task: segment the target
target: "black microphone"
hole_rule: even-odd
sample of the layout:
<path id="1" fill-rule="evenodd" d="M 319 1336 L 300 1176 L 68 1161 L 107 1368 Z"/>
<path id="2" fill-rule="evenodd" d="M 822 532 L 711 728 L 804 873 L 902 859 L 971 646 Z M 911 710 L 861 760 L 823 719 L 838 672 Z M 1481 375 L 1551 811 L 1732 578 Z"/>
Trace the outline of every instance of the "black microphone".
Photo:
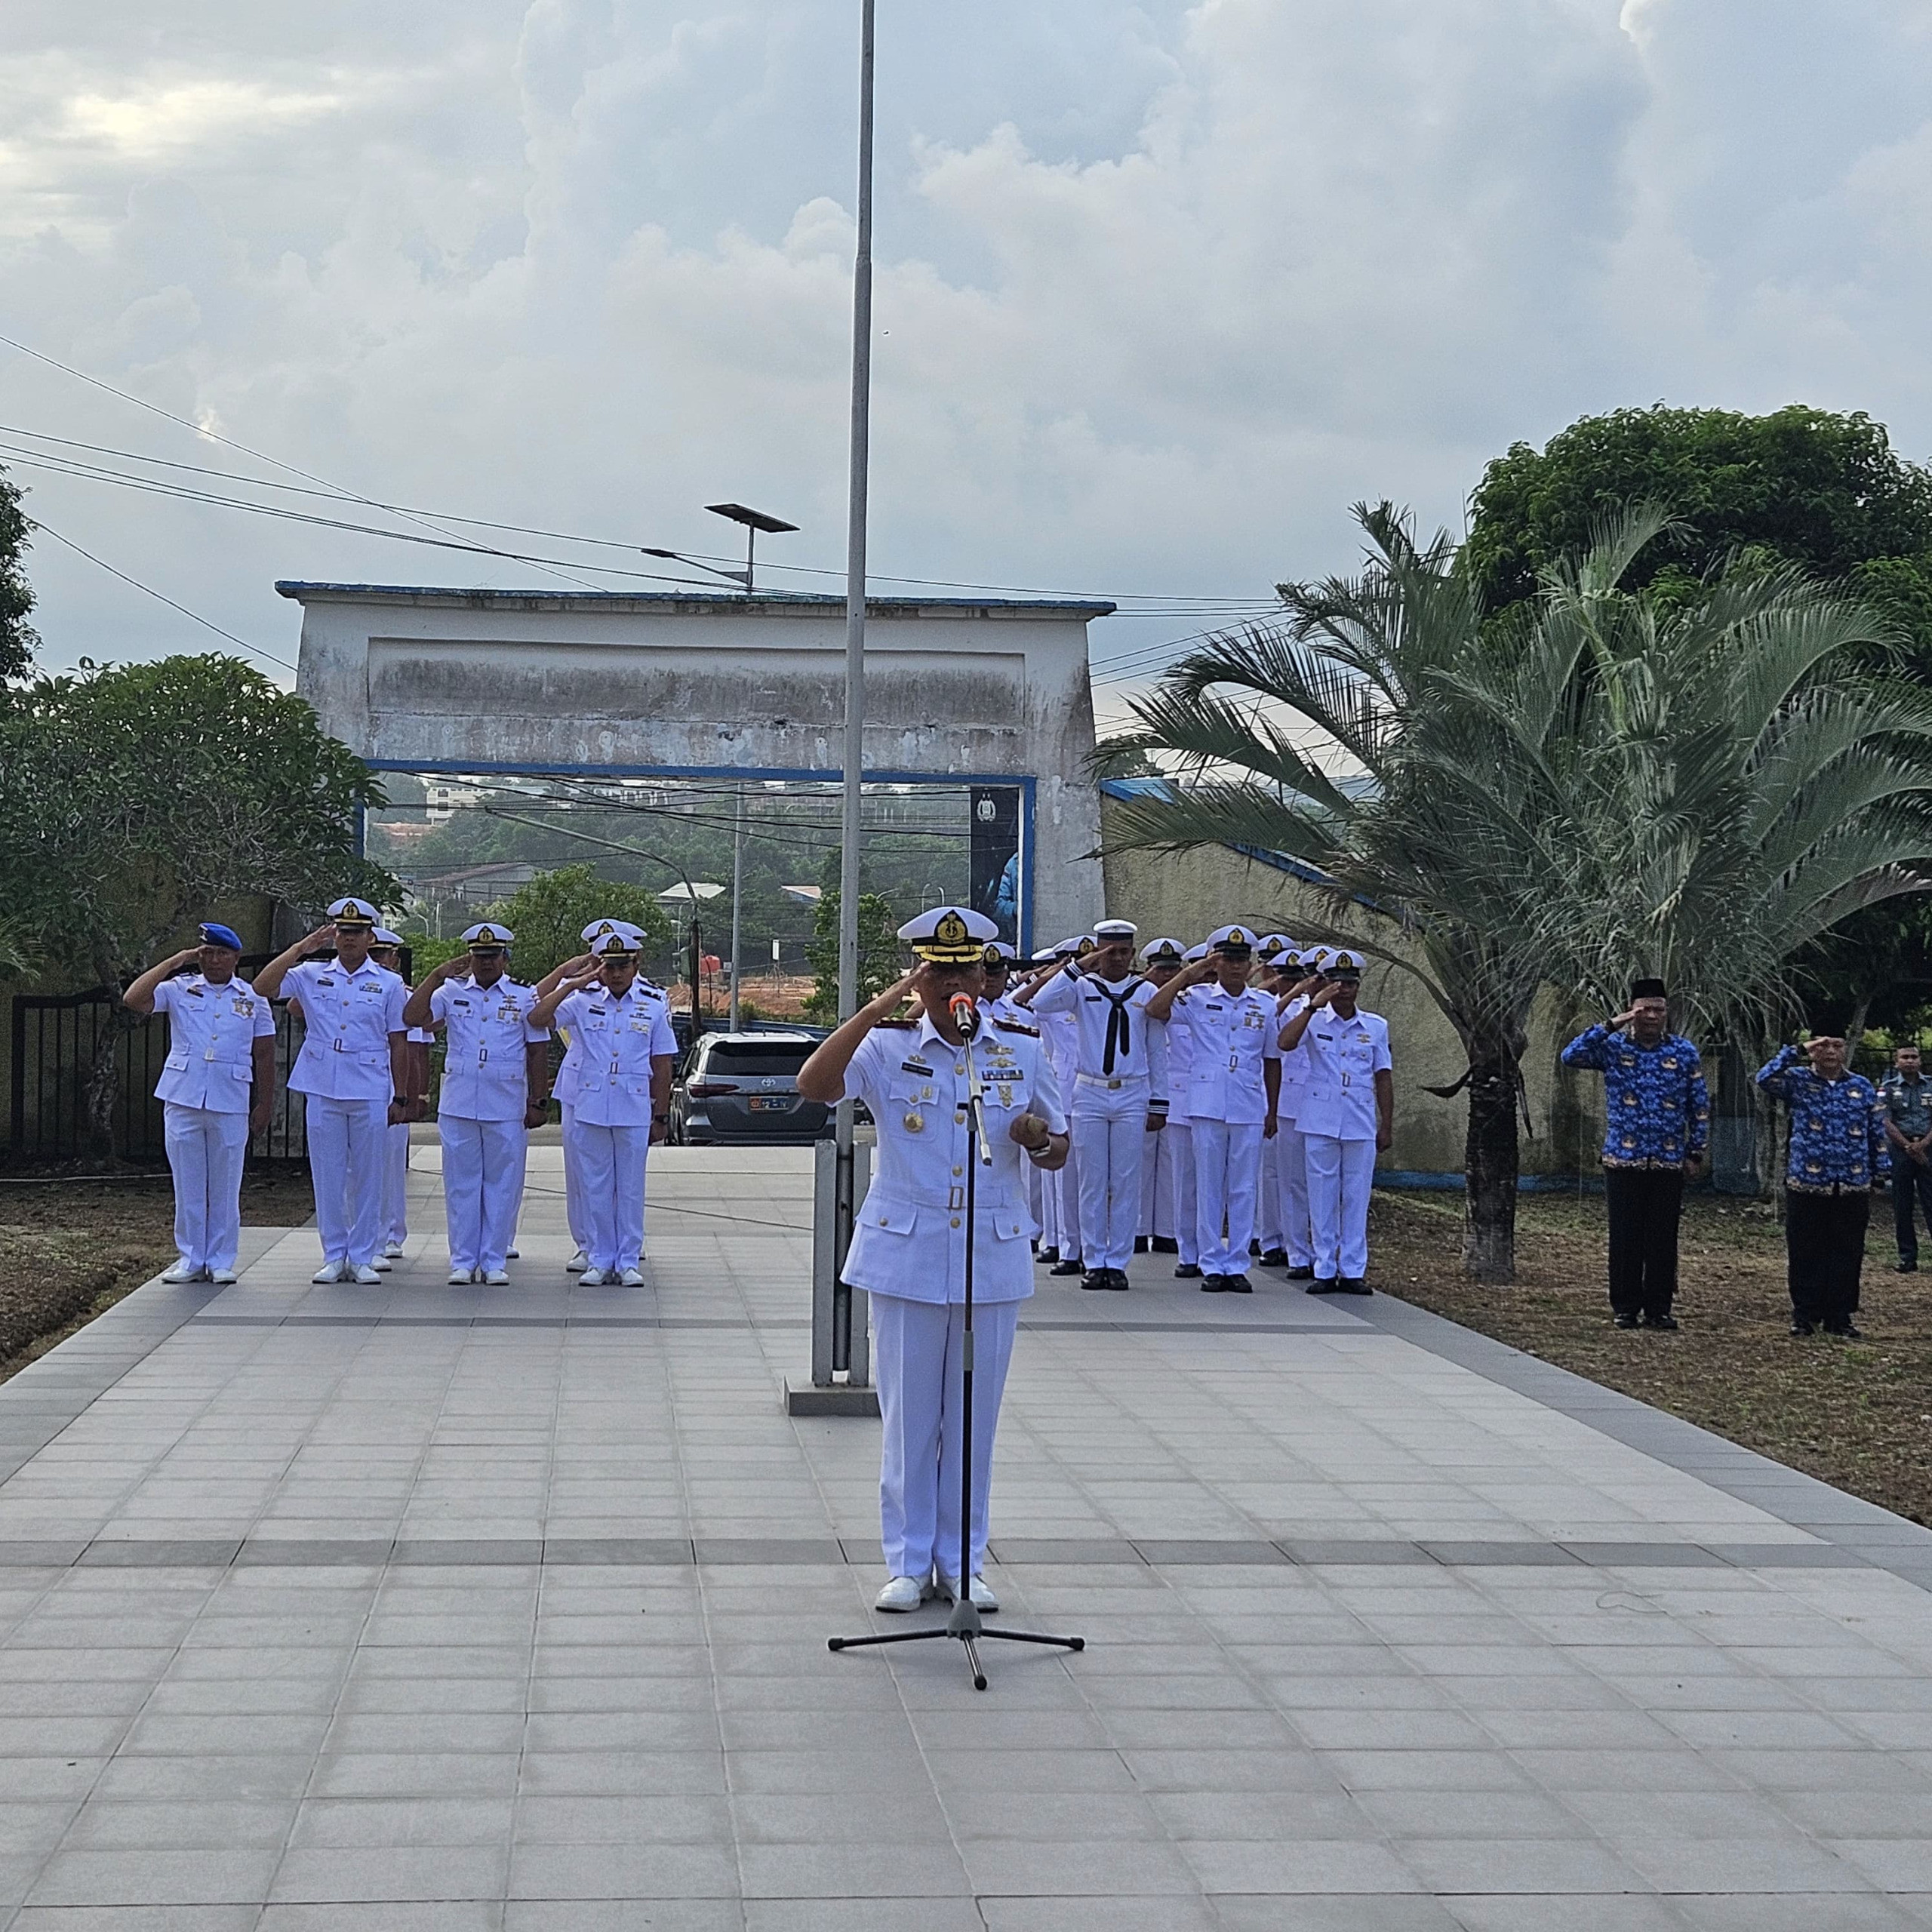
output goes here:
<path id="1" fill-rule="evenodd" d="M 976 1036 L 982 1022 L 981 1010 L 971 995 L 961 992 L 952 995 L 948 1003 L 949 1013 L 962 1039 L 970 1041 Z"/>

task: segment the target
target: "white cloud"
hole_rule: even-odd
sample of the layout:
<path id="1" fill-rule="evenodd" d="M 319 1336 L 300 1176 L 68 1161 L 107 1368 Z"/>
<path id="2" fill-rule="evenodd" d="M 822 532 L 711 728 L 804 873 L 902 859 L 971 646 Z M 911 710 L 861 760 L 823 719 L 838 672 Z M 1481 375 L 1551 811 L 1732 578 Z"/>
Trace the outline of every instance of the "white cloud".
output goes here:
<path id="1" fill-rule="evenodd" d="M 996 0 L 975 10 L 881 18 L 875 558 L 882 571 L 1086 589 L 1257 593 L 1279 576 L 1346 567 L 1352 499 L 1389 494 L 1452 521 L 1486 457 L 1590 410 L 1657 398 L 1769 407 L 1794 398 L 1873 411 L 1915 451 L 1932 441 L 1921 354 L 1932 208 L 1923 5 L 1900 0 L 1820 11 L 1804 0 L 1406 0 L 1376 10 L 1306 0 L 1067 0 L 1051 9 Z M 436 507 L 645 542 L 721 549 L 697 506 L 722 495 L 768 504 L 807 527 L 770 558 L 835 565 L 841 552 L 851 234 L 853 9 L 829 1 L 485 0 L 308 9 L 294 22 L 218 0 L 159 38 L 128 0 L 101 0 L 80 33 L 54 0 L 21 0 L 0 24 L 0 327 L 191 420 L 358 488 Z M 290 655 L 294 614 L 267 589 L 275 575 L 460 579 L 465 562 L 20 472 L 48 521 L 233 629 Z M 186 626 L 46 546 L 34 559 L 50 659 L 136 654 L 198 642 Z M 208 442 L 0 351 L 0 420 L 204 462 Z M 530 580 L 528 567 L 487 566 L 482 580 Z"/>

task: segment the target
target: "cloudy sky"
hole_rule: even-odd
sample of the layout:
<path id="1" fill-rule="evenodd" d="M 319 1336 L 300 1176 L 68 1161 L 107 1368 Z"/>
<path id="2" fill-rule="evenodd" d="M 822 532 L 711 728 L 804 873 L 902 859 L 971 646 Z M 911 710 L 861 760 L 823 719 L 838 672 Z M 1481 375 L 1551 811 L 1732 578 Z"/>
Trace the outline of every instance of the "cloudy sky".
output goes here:
<path id="1" fill-rule="evenodd" d="M 1350 501 L 1386 494 L 1454 524 L 1487 457 L 1594 410 L 1658 400 L 1763 410 L 1794 399 L 1878 415 L 1908 454 L 1932 457 L 1932 0 L 1000 0 L 946 7 L 881 0 L 874 565 L 893 575 L 1146 597 L 1163 613 L 1096 629 L 1103 678 L 1194 626 L 1182 599 L 1252 600 L 1277 579 L 1348 566 Z M 11 0 L 0 14 L 0 334 L 338 489 L 434 512 L 712 552 L 728 546 L 703 503 L 734 497 L 803 525 L 769 557 L 834 569 L 841 562 L 857 0 L 331 0 L 301 8 L 242 0 Z M 398 582 L 555 583 L 537 569 L 132 491 L 1 456 L 49 528 L 268 654 L 293 660 L 300 614 L 269 588 L 278 576 Z M 0 345 L 0 445 L 18 453 L 48 436 L 293 484 L 303 480 Z M 48 664 L 202 648 L 209 634 L 42 535 L 32 558 Z M 424 526 L 291 494 L 286 505 L 423 533 Z M 617 551 L 571 555 L 653 568 Z"/>

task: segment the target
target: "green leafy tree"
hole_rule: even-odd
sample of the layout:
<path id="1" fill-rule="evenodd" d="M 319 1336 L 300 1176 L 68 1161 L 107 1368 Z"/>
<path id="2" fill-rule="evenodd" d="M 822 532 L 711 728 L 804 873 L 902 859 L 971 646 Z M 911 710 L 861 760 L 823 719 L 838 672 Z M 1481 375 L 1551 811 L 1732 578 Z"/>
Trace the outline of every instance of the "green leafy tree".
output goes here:
<path id="1" fill-rule="evenodd" d="M 669 943 L 671 924 L 654 894 L 638 884 L 605 878 L 594 864 L 580 863 L 538 874 L 512 897 L 491 908 L 488 915 L 499 919 L 514 932 L 513 969 L 518 979 L 533 984 L 560 963 L 585 951 L 581 932 L 594 919 L 624 920 L 641 928 L 653 947 Z"/>
<path id="2" fill-rule="evenodd" d="M 355 852 L 358 811 L 382 802 L 380 788 L 363 763 L 321 731 L 309 706 L 234 658 L 185 656 L 37 681 L 16 693 L 0 715 L 0 893 L 19 933 L 52 967 L 94 980 L 110 994 L 112 1021 L 101 1029 L 86 1084 L 86 1114 L 97 1146 L 110 1149 L 119 1031 L 133 1022 L 118 1005 L 122 989 L 183 928 L 224 900 L 261 894 L 314 912 L 340 892 L 354 891 L 381 903 L 394 895 L 394 880 Z"/>
<path id="3" fill-rule="evenodd" d="M 38 637 L 27 621 L 35 601 L 25 573 L 24 560 L 32 525 L 21 506 L 21 492 L 0 467 L 0 682 L 23 678 L 29 671 Z"/>
<path id="4" fill-rule="evenodd" d="M 1360 578 L 1284 588 L 1285 620 L 1217 641 L 1178 663 L 1137 709 L 1143 743 L 1177 759 L 1189 784 L 1121 805 L 1124 843 L 1181 853 L 1215 842 L 1281 851 L 1320 869 L 1339 932 L 1416 975 L 1459 1034 L 1469 1057 L 1464 1263 L 1478 1279 L 1512 1278 L 1521 1066 L 1531 1004 L 1546 983 L 1597 1007 L 1617 1007 L 1632 974 L 1664 971 L 1699 1013 L 1733 1032 L 1759 1029 L 1789 993 L 1789 962 L 1841 918 L 1917 884 L 1911 862 L 1932 846 L 1924 805 L 1932 712 L 1922 694 L 1860 672 L 1857 657 L 1892 634 L 1870 611 L 1792 571 L 1746 565 L 1719 576 L 1690 606 L 1628 586 L 1636 560 L 1671 525 L 1654 510 L 1611 520 L 1582 554 L 1545 568 L 1538 598 L 1487 622 L 1467 559 L 1444 537 L 1419 547 L 1389 505 L 1359 512 L 1372 549 Z M 1340 783 L 1305 737 L 1312 725 L 1360 774 Z"/>
<path id="5" fill-rule="evenodd" d="M 861 893 L 858 910 L 858 998 L 861 1004 L 878 995 L 901 976 L 901 949 L 896 934 L 898 921 L 890 900 L 878 894 Z M 812 936 L 807 949 L 808 961 L 816 975 L 814 988 L 801 1008 L 809 1022 L 830 1026 L 838 1020 L 839 894 L 836 888 L 824 891 L 816 909 Z"/>

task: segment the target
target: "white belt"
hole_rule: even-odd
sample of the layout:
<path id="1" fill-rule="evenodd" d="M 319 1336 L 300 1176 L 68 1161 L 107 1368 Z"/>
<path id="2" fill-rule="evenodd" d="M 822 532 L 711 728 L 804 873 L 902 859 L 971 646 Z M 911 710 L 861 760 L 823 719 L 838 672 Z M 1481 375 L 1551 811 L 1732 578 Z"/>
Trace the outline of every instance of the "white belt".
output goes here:
<path id="1" fill-rule="evenodd" d="M 1076 1082 L 1104 1091 L 1118 1091 L 1130 1086 L 1141 1087 L 1148 1084 L 1145 1076 L 1134 1075 L 1121 1077 L 1100 1075 L 1081 1072 L 1075 1075 Z"/>

